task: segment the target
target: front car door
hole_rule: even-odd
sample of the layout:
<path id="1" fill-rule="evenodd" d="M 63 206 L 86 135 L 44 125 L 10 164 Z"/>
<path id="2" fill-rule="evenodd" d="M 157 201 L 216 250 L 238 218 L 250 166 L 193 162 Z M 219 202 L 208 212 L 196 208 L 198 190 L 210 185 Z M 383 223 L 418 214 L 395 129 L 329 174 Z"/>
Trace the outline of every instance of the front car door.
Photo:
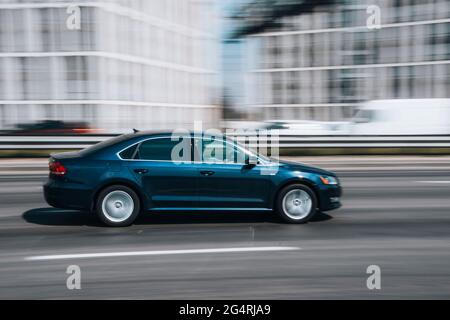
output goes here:
<path id="1" fill-rule="evenodd" d="M 224 138 L 205 137 L 194 137 L 194 141 L 195 165 L 197 169 L 198 179 L 198 204 L 200 208 L 223 209 L 263 209 L 270 208 L 269 199 L 269 192 L 271 189 L 271 176 L 266 174 L 264 168 L 264 164 L 253 166 L 245 165 L 245 159 L 251 154 L 235 143 Z"/>

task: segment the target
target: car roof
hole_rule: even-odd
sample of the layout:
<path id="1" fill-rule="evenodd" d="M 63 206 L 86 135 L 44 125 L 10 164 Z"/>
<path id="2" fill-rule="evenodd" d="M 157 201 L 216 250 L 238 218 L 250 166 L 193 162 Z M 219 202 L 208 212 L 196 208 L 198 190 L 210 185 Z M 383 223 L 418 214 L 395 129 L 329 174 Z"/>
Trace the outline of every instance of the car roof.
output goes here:
<path id="1" fill-rule="evenodd" d="M 200 137 L 219 137 L 219 134 L 215 135 L 211 133 L 196 131 L 187 130 L 183 131 L 155 130 L 150 131 L 142 131 L 134 133 L 124 134 L 111 139 L 106 140 L 95 145 L 89 147 L 80 151 L 83 156 L 92 157 L 108 158 L 115 154 L 144 140 L 154 138 L 171 136 L 177 133 L 182 136 L 184 134 L 195 137 L 195 133 Z M 227 137 L 220 132 L 220 137 L 226 138 Z"/>
<path id="2" fill-rule="evenodd" d="M 192 135 L 209 136 L 225 136 L 225 134 L 221 132 L 220 135 L 219 134 L 215 135 L 211 133 L 207 132 L 188 130 L 178 130 L 180 131 L 174 130 L 171 131 L 167 130 L 148 130 L 144 131 L 139 131 L 135 133 L 126 134 L 125 136 L 129 137 L 130 138 L 137 137 L 141 137 L 162 136 L 170 136 L 174 134 L 183 135 L 183 134 Z"/>

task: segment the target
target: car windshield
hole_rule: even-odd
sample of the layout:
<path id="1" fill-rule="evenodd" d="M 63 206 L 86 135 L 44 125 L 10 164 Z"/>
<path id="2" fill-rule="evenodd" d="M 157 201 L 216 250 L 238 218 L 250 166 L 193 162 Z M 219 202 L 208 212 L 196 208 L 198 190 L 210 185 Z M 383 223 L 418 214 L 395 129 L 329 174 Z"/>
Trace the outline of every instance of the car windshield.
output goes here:
<path id="1" fill-rule="evenodd" d="M 373 122 L 375 119 L 375 112 L 374 110 L 366 109 L 361 109 L 357 111 L 353 119 L 354 119 L 354 122 L 359 123 L 366 123 Z"/>

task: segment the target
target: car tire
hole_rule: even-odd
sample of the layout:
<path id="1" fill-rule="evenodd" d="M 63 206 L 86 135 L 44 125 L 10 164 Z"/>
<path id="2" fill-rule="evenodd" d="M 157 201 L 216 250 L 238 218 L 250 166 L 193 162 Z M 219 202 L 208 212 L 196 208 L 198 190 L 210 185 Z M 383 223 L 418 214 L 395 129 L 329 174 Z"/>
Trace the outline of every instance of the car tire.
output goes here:
<path id="1" fill-rule="evenodd" d="M 276 200 L 276 210 L 278 214 L 285 222 L 293 224 L 303 224 L 308 222 L 316 214 L 317 208 L 317 198 L 314 192 L 308 187 L 302 184 L 293 184 L 287 186 L 280 191 Z"/>
<path id="2" fill-rule="evenodd" d="M 131 188 L 120 185 L 115 185 L 106 188 L 100 192 L 97 199 L 96 206 L 96 213 L 101 222 L 110 227 L 125 227 L 132 224 L 140 213 L 140 201 L 138 195 Z"/>

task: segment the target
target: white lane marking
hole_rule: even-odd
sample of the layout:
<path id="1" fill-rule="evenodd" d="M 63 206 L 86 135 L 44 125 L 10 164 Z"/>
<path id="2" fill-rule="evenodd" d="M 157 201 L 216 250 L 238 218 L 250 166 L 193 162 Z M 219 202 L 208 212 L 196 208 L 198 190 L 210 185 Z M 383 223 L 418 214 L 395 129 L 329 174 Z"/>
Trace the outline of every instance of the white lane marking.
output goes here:
<path id="1" fill-rule="evenodd" d="M 433 184 L 450 184 L 450 181 L 417 181 L 418 183 Z"/>
<path id="2" fill-rule="evenodd" d="M 24 258 L 27 261 L 39 261 L 56 260 L 79 259 L 99 258 L 118 257 L 139 256 L 162 255 L 196 254 L 219 253 L 228 253 L 251 252 L 285 251 L 302 250 L 298 247 L 244 247 L 240 248 L 227 248 L 205 249 L 170 250 L 148 251 L 121 252 L 101 253 L 76 254 L 56 255 L 33 256 Z"/>

